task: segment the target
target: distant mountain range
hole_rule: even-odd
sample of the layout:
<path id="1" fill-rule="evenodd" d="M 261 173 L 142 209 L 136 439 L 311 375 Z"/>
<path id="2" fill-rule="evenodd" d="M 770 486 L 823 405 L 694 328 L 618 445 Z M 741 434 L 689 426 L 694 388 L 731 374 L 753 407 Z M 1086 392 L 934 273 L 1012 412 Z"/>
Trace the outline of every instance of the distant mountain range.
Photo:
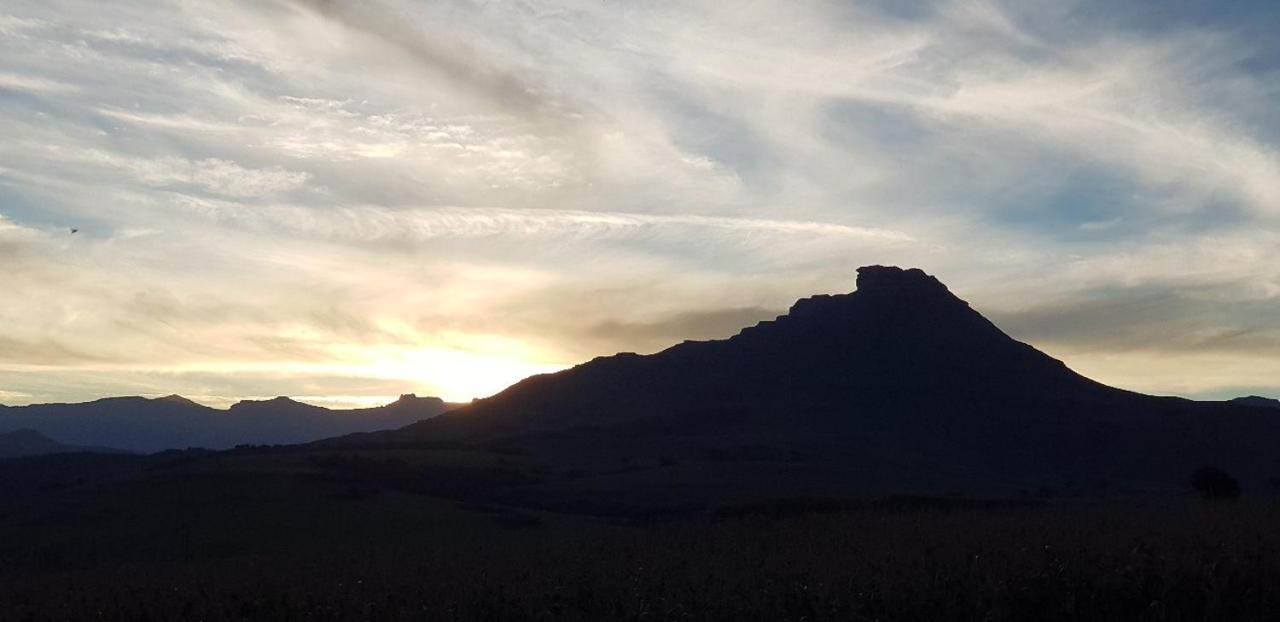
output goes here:
<path id="1" fill-rule="evenodd" d="M 332 447 L 461 443 L 503 447 L 577 474 L 604 473 L 621 465 L 732 461 L 739 467 L 641 485 L 631 481 L 624 495 L 662 497 L 674 486 L 720 492 L 736 488 L 757 496 L 920 492 L 995 495 L 1184 491 L 1188 475 L 1199 466 L 1216 465 L 1235 473 L 1246 487 L 1266 487 L 1280 476 L 1280 412 L 1255 399 L 1232 403 L 1149 396 L 1106 386 L 1075 373 L 1063 363 L 1005 334 L 934 278 L 917 269 L 871 266 L 859 269 L 856 292 L 800 299 L 785 316 L 746 329 L 726 340 L 683 343 L 652 355 L 621 354 L 599 358 L 562 372 L 531 377 L 494 396 L 395 431 L 353 435 L 320 443 Z M 781 464 L 757 473 L 741 463 Z"/>
<path id="2" fill-rule="evenodd" d="M 119 450 L 102 447 L 69 445 L 60 443 L 34 430 L 26 429 L 21 429 L 0 434 L 0 459 L 4 459 L 51 454 L 84 452 L 91 453 L 125 453 Z"/>
<path id="3" fill-rule="evenodd" d="M 201 447 L 211 449 L 223 449 L 245 444 L 287 444 L 308 442 L 338 435 L 400 427 L 438 415 L 456 406 L 433 397 L 418 397 L 408 393 L 389 405 L 365 409 L 334 410 L 302 403 L 283 397 L 259 401 L 241 401 L 224 410 L 207 407 L 177 395 L 158 398 L 128 397 L 107 398 L 85 403 L 0 407 L 0 432 L 18 430 L 34 431 L 76 446 L 102 446 L 137 452 L 151 452 L 174 448 Z"/>

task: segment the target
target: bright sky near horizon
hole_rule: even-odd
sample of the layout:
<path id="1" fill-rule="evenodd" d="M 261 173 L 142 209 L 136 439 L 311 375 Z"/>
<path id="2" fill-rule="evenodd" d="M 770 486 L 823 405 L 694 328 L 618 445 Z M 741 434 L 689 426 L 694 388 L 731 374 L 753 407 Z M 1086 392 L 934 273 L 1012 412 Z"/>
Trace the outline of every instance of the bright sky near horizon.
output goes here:
<path id="1" fill-rule="evenodd" d="M 106 395 L 179 393 L 211 405 L 283 393 L 335 405 L 365 404 L 409 391 L 460 400 L 491 394 L 519 378 L 618 351 L 652 352 L 687 338 L 721 337 L 782 312 L 799 296 L 851 290 L 857 265 L 921 266 L 1007 331 L 1103 382 L 1141 391 L 1201 397 L 1280 393 L 1280 11 L 1274 2 L 948 1 L 677 2 L 392 0 L 5 0 L 0 12 L 0 404 L 84 400 Z"/>

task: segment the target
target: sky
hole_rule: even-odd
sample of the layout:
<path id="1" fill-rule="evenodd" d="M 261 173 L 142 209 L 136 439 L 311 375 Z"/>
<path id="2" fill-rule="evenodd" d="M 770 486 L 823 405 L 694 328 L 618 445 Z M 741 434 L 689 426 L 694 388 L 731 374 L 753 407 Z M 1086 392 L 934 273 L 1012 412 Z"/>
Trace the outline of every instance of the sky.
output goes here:
<path id="1" fill-rule="evenodd" d="M 217 407 L 245 398 L 286 395 L 333 407 L 375 404 L 407 391 L 462 401 L 491 394 L 521 378 L 620 351 L 653 352 L 686 339 L 724 338 L 810 294 L 852 291 L 858 265 L 920 266 L 1004 329 L 1101 382 L 1139 391 L 1213 399 L 1245 394 L 1280 395 L 1280 17 L 1275 2 L 877 1 L 618 2 L 609 0 L 5 0 L 0 12 L 0 404 L 178 393 Z"/>

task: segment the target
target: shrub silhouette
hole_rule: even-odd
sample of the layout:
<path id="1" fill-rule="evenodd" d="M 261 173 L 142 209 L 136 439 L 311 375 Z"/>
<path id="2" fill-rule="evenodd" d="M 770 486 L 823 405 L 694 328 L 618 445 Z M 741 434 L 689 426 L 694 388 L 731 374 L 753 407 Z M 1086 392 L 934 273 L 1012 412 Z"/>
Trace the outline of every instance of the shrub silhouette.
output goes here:
<path id="1" fill-rule="evenodd" d="M 1199 469 L 1192 476 L 1191 484 L 1194 491 L 1203 499 L 1213 501 L 1235 501 L 1241 496 L 1241 489 L 1236 479 L 1224 470 L 1212 466 Z"/>

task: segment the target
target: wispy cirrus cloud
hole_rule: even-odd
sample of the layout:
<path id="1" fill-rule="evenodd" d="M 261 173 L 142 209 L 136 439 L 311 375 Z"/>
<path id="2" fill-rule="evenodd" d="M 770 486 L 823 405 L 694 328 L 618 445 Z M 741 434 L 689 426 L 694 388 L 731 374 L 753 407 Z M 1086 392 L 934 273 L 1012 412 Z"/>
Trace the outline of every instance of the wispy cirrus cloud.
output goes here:
<path id="1" fill-rule="evenodd" d="M 1185 4 L 1154 14 L 1135 3 L 952 1 L 933 4 L 831 1 L 617 5 L 586 0 L 522 0 L 507 3 L 317 0 L 187 3 L 18 0 L 0 11 L 0 289 L 18 293 L 0 311 L 0 395 L 27 401 L 130 392 L 236 395 L 388 395 L 414 390 L 462 400 L 516 378 L 616 349 L 648 351 L 682 337 L 715 337 L 810 292 L 849 290 L 857 264 L 894 263 L 923 266 L 1021 337 L 1107 382 L 1198 396 L 1277 385 L 1270 306 L 1280 294 L 1275 232 L 1280 212 L 1280 125 L 1270 104 L 1280 92 L 1280 51 L 1272 36 L 1280 15 L 1263 4 L 1216 12 Z"/>

